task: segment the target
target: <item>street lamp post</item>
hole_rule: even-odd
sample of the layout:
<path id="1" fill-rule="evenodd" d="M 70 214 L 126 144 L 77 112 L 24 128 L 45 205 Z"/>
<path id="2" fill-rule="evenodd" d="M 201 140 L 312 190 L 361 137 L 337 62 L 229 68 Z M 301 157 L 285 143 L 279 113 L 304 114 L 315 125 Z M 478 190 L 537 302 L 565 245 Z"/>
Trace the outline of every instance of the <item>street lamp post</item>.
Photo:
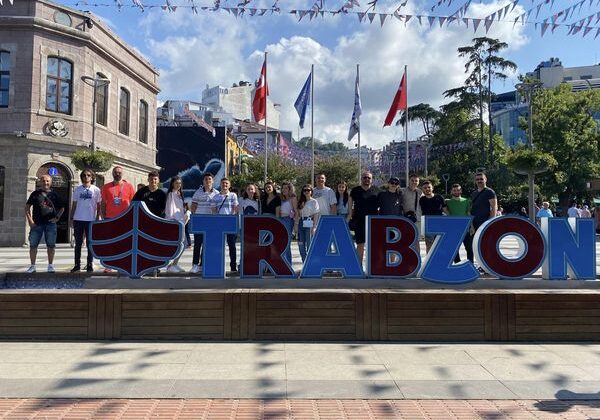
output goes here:
<path id="1" fill-rule="evenodd" d="M 450 174 L 449 173 L 446 173 L 442 174 L 442 179 L 444 180 L 445 184 L 445 194 L 447 197 L 448 193 L 448 182 L 450 178 Z"/>
<path id="2" fill-rule="evenodd" d="M 92 132 L 91 147 L 92 151 L 95 151 L 95 140 L 96 122 L 97 102 L 96 98 L 97 90 L 100 87 L 106 86 L 110 84 L 110 80 L 102 77 L 81 76 L 82 81 L 88 85 L 93 87 L 93 98 L 92 121 Z"/>
<path id="3" fill-rule="evenodd" d="M 424 149 L 424 156 L 425 160 L 424 165 L 424 174 L 425 178 L 428 178 L 428 150 L 430 146 L 431 135 L 427 134 L 423 134 L 425 135 L 420 136 L 418 141 L 422 146 Z"/>
<path id="4" fill-rule="evenodd" d="M 236 143 L 238 147 L 238 174 L 241 174 L 242 170 L 241 162 L 241 158 L 242 150 L 248 137 L 246 134 L 236 134 L 235 137 Z"/>
<path id="5" fill-rule="evenodd" d="M 538 80 L 528 80 L 515 85 L 516 89 L 525 97 L 528 105 L 528 146 L 530 149 L 534 149 L 533 140 L 533 118 L 532 97 L 534 92 L 542 86 L 542 82 Z M 527 172 L 528 178 L 528 212 L 530 220 L 535 223 L 536 214 L 535 213 L 535 175 L 532 169 Z"/>

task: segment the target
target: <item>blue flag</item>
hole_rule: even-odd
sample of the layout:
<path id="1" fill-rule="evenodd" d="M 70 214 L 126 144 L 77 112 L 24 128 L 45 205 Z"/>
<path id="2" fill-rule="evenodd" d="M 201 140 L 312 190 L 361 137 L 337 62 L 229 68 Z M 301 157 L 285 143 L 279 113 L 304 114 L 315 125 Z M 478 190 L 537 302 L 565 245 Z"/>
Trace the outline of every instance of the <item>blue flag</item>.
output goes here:
<path id="1" fill-rule="evenodd" d="M 360 96 L 359 81 L 358 70 L 355 83 L 355 95 L 354 106 L 348 137 L 348 141 L 351 141 L 354 136 L 360 131 L 360 123 L 359 119 L 362 113 L 362 108 Z"/>
<path id="2" fill-rule="evenodd" d="M 304 128 L 305 117 L 307 109 L 310 104 L 310 94 L 312 79 L 312 71 L 308 77 L 299 95 L 294 104 L 294 106 L 300 118 L 299 124 L 300 128 Z"/>

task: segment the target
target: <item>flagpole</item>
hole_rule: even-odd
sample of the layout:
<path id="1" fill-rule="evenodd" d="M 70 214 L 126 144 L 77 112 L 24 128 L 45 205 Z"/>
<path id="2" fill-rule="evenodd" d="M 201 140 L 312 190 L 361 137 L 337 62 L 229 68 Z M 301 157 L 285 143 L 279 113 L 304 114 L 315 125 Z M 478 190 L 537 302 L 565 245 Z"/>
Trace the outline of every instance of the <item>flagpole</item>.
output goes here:
<path id="1" fill-rule="evenodd" d="M 264 54 L 265 72 L 265 78 L 264 82 L 266 90 L 265 93 L 265 119 L 264 124 L 265 130 L 264 145 L 265 153 L 264 160 L 265 158 L 264 165 L 264 183 L 268 182 L 267 181 L 268 173 L 267 169 L 268 161 L 268 142 L 267 138 L 268 134 L 267 111 L 268 100 L 267 67 L 267 53 L 266 50 Z"/>
<path id="2" fill-rule="evenodd" d="M 358 136 L 358 182 L 360 186 L 361 180 L 362 170 L 361 165 L 362 167 L 361 152 L 361 139 L 360 120 L 360 116 L 357 116 Z M 357 79 L 359 85 L 360 83 L 359 68 L 359 64 L 357 64 Z"/>
<path id="3" fill-rule="evenodd" d="M 314 75 L 314 63 L 311 66 L 311 139 L 312 157 L 311 180 L 310 182 L 311 184 L 315 182 L 315 158 L 314 135 L 314 82 L 315 84 Z"/>
<path id="4" fill-rule="evenodd" d="M 407 65 L 405 65 L 405 72 L 404 77 L 405 75 L 406 96 L 407 102 L 406 100 L 405 121 L 404 129 L 405 139 L 405 173 L 406 187 L 410 186 L 409 185 L 409 154 L 408 131 L 408 126 L 409 122 L 408 115 L 408 82 L 407 69 Z"/>

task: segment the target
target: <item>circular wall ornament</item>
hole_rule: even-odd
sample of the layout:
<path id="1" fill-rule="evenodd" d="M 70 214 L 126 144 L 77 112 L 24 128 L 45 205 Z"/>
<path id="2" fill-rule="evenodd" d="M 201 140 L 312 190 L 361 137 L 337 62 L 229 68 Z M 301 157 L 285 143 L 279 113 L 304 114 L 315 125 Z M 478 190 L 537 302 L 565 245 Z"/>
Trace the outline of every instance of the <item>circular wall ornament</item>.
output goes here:
<path id="1" fill-rule="evenodd" d="M 67 127 L 65 122 L 59 119 L 52 119 L 47 124 L 47 128 L 48 134 L 54 137 L 65 137 L 69 131 Z"/>
<path id="2" fill-rule="evenodd" d="M 70 16 L 66 13 L 61 11 L 56 11 L 54 14 L 53 18 L 55 23 L 70 27 L 72 26 L 72 20 Z"/>

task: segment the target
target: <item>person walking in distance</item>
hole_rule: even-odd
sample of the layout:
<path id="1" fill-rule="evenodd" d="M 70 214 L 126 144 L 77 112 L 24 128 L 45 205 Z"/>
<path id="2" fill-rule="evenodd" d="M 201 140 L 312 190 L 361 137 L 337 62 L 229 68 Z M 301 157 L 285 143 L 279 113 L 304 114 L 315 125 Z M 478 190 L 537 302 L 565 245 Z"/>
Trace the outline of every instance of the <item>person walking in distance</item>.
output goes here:
<path id="1" fill-rule="evenodd" d="M 169 220 L 175 220 L 181 222 L 185 227 L 189 220 L 189 216 L 185 209 L 183 194 L 183 189 L 182 178 L 179 176 L 175 176 L 171 178 L 167 196 L 165 211 L 165 218 Z M 171 272 L 178 273 L 186 271 L 178 265 L 181 256 L 180 254 L 167 268 L 167 272 Z M 183 243 L 185 244 L 186 239 L 184 236 Z"/>
<path id="2" fill-rule="evenodd" d="M 423 194 L 419 201 L 423 216 L 444 216 L 447 212 L 447 207 L 444 198 L 438 194 L 434 194 L 433 185 L 429 180 L 423 181 L 422 188 Z M 435 235 L 425 235 L 426 252 L 429 252 L 435 240 Z"/>
<path id="3" fill-rule="evenodd" d="M 332 215 L 336 215 L 337 211 L 337 201 L 335 193 L 330 187 L 326 186 L 326 178 L 325 174 L 318 174 L 315 179 L 316 183 L 313 192 L 313 198 L 317 200 L 319 204 L 320 213 L 319 216 Z"/>
<path id="4" fill-rule="evenodd" d="M 93 272 L 93 256 L 91 250 L 91 245 L 89 236 L 89 228 L 92 221 L 97 220 L 100 214 L 101 196 L 101 190 L 94 184 L 96 178 L 95 173 L 90 169 L 86 169 L 80 173 L 81 184 L 75 188 L 73 195 L 73 202 L 70 217 L 73 223 L 75 241 L 74 258 L 74 266 L 71 270 L 72 274 L 81 270 L 81 252 L 84 236 L 86 240 L 87 254 L 87 262 L 85 268 L 86 272 Z"/>
<path id="5" fill-rule="evenodd" d="M 167 197 L 167 195 L 163 190 L 159 188 L 159 175 L 157 171 L 152 171 L 148 173 L 148 185 L 138 190 L 134 196 L 133 201 L 139 201 L 144 202 L 152 214 L 159 217 L 164 217 Z"/>
<path id="6" fill-rule="evenodd" d="M 135 194 L 133 185 L 123 179 L 123 168 L 120 166 L 116 166 L 112 171 L 113 181 L 104 185 L 101 191 L 101 215 L 103 219 L 112 219 L 123 213 L 129 206 Z"/>
<path id="7" fill-rule="evenodd" d="M 449 216 L 466 217 L 470 216 L 470 200 L 462 196 L 462 189 L 461 185 L 456 183 L 452 185 L 451 194 L 451 198 L 446 200 L 446 208 L 447 206 Z M 468 231 L 463 240 L 463 245 L 467 255 L 467 259 L 471 261 L 473 260 L 472 248 L 471 244 L 471 238 Z M 454 259 L 454 263 L 458 263 L 461 261 L 459 252 L 458 251 Z"/>
<path id="8" fill-rule="evenodd" d="M 222 177 L 220 185 L 220 192 L 212 198 L 213 214 L 224 215 L 237 215 L 239 212 L 239 203 L 237 195 L 229 190 L 231 186 L 229 179 Z M 237 272 L 237 262 L 236 247 L 237 233 L 228 233 L 226 236 L 226 240 L 229 251 L 230 263 L 230 269 L 233 273 Z"/>
<path id="9" fill-rule="evenodd" d="M 476 231 L 483 223 L 492 218 L 496 217 L 498 204 L 497 203 L 497 197 L 495 191 L 487 186 L 487 176 L 482 171 L 475 174 L 476 189 L 471 196 L 471 214 L 473 217 L 470 233 L 471 239 L 471 257 L 472 255 L 472 241 Z M 472 257 L 469 261 L 473 261 Z"/>
<path id="10" fill-rule="evenodd" d="M 192 199 L 191 210 L 191 214 L 212 214 L 212 199 L 220 193 L 217 190 L 213 188 L 213 175 L 210 173 L 205 173 L 203 177 L 203 184 L 194 194 Z M 203 234 L 194 234 L 193 256 L 191 273 L 199 273 L 201 269 L 201 254 L 203 242 Z"/>
<path id="11" fill-rule="evenodd" d="M 355 241 L 357 245 L 357 252 L 360 264 L 362 264 L 364 253 L 366 215 L 378 215 L 378 195 L 379 189 L 372 185 L 373 179 L 373 175 L 367 171 L 361 175 L 361 184 L 351 190 L 350 197 L 347 208 L 351 209 L 351 219 L 350 224 L 355 233 Z"/>
<path id="12" fill-rule="evenodd" d="M 574 200 L 573 199 L 567 213 L 569 218 L 577 218 L 581 217 L 581 211 L 578 207 L 577 202 Z"/>
<path id="13" fill-rule="evenodd" d="M 43 236 L 47 247 L 48 265 L 47 270 L 50 274 L 55 272 L 55 268 L 53 264 L 57 233 L 57 223 L 64 211 L 64 206 L 55 192 L 51 190 L 52 182 L 52 178 L 48 175 L 42 175 L 40 178 L 41 188 L 31 193 L 26 203 L 25 210 L 26 219 L 30 227 L 29 239 L 30 247 L 30 260 L 31 264 L 27 271 L 28 273 L 32 273 L 36 272 L 36 265 L 37 249 Z"/>

